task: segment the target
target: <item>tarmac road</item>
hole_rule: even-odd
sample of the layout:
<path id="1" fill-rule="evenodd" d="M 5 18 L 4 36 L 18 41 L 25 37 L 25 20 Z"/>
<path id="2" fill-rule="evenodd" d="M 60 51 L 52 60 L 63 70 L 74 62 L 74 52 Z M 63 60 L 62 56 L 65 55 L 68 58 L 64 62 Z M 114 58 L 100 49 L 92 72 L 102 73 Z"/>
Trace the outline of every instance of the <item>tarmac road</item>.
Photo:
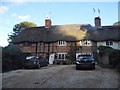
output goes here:
<path id="1" fill-rule="evenodd" d="M 46 67 L 42 67 L 41 69 L 23 69 L 12 71 L 5 73 L 2 74 L 2 88 L 118 88 L 118 72 L 113 69 L 109 69 L 101 68 L 100 66 L 96 65 L 96 69 L 94 70 L 77 70 L 75 69 L 75 65 L 50 65 Z"/>

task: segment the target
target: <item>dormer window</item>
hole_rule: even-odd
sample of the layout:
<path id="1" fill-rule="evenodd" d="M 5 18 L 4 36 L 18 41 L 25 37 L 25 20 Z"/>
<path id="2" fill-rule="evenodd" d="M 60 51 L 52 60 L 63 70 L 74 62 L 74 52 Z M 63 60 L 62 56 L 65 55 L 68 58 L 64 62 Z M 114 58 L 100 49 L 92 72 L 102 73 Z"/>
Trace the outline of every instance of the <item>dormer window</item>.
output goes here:
<path id="1" fill-rule="evenodd" d="M 89 40 L 83 40 L 85 41 L 80 41 L 80 46 L 92 46 L 91 41 Z"/>
<path id="2" fill-rule="evenodd" d="M 67 42 L 65 41 L 58 41 L 58 46 L 67 46 Z"/>
<path id="3" fill-rule="evenodd" d="M 27 42 L 24 42 L 23 45 L 26 46 L 31 46 L 31 43 Z"/>

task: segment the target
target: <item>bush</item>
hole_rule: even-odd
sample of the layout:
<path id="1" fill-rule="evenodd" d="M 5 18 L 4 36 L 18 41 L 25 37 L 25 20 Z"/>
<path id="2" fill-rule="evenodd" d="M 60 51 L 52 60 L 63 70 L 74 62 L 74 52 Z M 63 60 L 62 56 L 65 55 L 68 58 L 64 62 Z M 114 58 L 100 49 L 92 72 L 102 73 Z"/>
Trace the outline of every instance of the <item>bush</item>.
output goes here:
<path id="1" fill-rule="evenodd" d="M 23 68 L 23 63 L 24 65 L 23 59 L 24 61 L 24 55 L 20 49 L 14 45 L 8 45 L 8 46 L 3 48 L 2 51 L 2 72 L 8 71 L 16 69 Z"/>
<path id="2" fill-rule="evenodd" d="M 113 50 L 109 55 L 110 60 L 110 64 L 111 64 L 115 67 L 116 67 L 120 66 L 120 50 Z M 118 69 L 120 69 L 119 67 Z"/>
<path id="3" fill-rule="evenodd" d="M 74 62 L 76 57 L 75 58 L 76 53 L 76 49 L 75 46 L 71 46 L 67 56 L 66 58 L 69 59 L 70 62 Z"/>
<path id="4" fill-rule="evenodd" d="M 73 46 L 73 44 L 70 48 L 70 50 L 68 52 L 67 58 L 69 62 L 70 63 L 74 63 L 76 60 L 76 54 L 77 50 L 81 49 L 81 47 L 79 46 Z"/>
<path id="5" fill-rule="evenodd" d="M 113 48 L 105 46 L 100 46 L 98 47 L 99 51 L 99 56 L 102 56 L 106 54 L 104 53 L 108 53 L 114 50 L 113 49 Z"/>
<path id="6" fill-rule="evenodd" d="M 99 51 L 99 56 L 102 56 L 106 54 L 104 53 L 108 53 L 109 55 L 109 65 L 112 65 L 113 68 L 117 67 L 118 71 L 120 71 L 120 50 L 112 49 L 114 48 L 103 46 L 101 46 L 98 48 L 100 52 Z"/>

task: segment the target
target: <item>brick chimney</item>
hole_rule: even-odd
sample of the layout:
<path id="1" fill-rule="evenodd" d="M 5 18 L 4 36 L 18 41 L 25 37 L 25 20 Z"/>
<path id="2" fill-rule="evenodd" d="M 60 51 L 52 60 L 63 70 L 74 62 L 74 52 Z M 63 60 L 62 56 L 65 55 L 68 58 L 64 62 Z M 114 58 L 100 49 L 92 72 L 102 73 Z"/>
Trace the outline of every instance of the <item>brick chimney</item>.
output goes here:
<path id="1" fill-rule="evenodd" d="M 101 25 L 101 18 L 99 17 L 95 17 L 94 22 L 96 27 L 100 27 Z"/>
<path id="2" fill-rule="evenodd" d="M 45 20 L 45 28 L 50 28 L 52 23 L 51 19 L 47 17 Z"/>

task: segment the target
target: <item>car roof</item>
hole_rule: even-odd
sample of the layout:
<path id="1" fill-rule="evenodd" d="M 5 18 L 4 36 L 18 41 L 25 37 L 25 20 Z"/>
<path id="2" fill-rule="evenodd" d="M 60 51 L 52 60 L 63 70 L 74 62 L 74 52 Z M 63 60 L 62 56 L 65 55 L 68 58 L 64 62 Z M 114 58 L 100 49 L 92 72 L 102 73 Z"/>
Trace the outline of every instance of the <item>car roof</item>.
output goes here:
<path id="1" fill-rule="evenodd" d="M 29 59 L 37 57 L 35 56 L 30 56 L 26 57 L 26 59 Z"/>

